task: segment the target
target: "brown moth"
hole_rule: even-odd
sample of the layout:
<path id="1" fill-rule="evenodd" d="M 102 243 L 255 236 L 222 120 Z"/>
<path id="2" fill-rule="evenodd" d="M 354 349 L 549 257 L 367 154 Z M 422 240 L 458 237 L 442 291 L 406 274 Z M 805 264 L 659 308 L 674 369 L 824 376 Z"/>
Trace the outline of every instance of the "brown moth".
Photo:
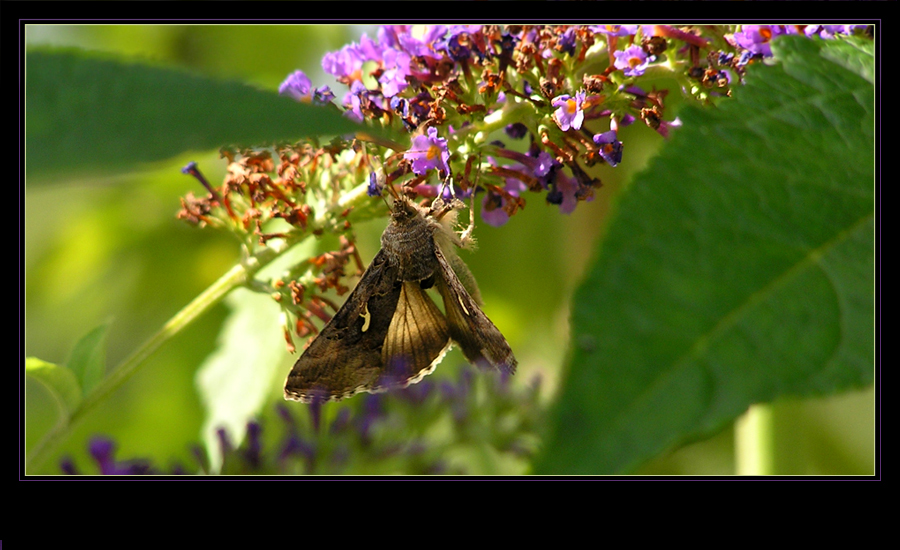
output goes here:
<path id="1" fill-rule="evenodd" d="M 304 402 L 338 400 L 363 392 L 375 393 L 416 383 L 433 370 L 453 343 L 458 344 L 468 361 L 482 367 L 490 367 L 513 373 L 517 362 L 505 338 L 479 307 L 480 297 L 473 276 L 454 250 L 464 244 L 453 228 L 457 208 L 464 205 L 457 198 L 448 203 L 436 198 L 431 207 L 419 206 L 402 197 L 396 197 L 391 208 L 391 220 L 381 237 L 381 248 L 346 301 L 298 359 L 287 378 L 284 393 L 286 399 Z M 442 298 L 444 309 L 443 313 L 425 291 L 433 286 Z"/>

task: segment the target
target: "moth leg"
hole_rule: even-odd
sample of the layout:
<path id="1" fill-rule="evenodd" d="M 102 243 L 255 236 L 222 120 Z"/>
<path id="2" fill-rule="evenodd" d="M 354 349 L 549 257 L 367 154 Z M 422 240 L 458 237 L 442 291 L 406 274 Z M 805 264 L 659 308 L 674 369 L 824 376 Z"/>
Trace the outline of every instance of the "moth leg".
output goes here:
<path id="1" fill-rule="evenodd" d="M 478 167 L 476 170 L 475 180 L 471 182 L 470 192 L 469 213 L 469 224 L 467 228 L 458 235 L 462 248 L 475 249 L 475 241 L 473 235 L 475 224 L 475 197 L 481 172 L 481 156 L 479 153 L 478 162 Z M 466 178 L 468 181 L 469 172 L 471 169 L 471 158 L 466 167 Z"/>
<path id="2" fill-rule="evenodd" d="M 450 193 L 451 199 L 455 199 L 456 197 L 453 187 L 450 183 L 451 175 L 447 173 L 447 176 L 442 180 L 440 188 L 438 192 L 438 197 L 443 197 L 445 190 L 449 189 Z"/>
<path id="3" fill-rule="evenodd" d="M 469 225 L 459 235 L 460 244 L 462 248 L 470 249 L 474 247 L 475 240 L 474 239 L 473 234 L 475 226 L 475 193 L 473 188 L 470 198 L 469 211 Z"/>

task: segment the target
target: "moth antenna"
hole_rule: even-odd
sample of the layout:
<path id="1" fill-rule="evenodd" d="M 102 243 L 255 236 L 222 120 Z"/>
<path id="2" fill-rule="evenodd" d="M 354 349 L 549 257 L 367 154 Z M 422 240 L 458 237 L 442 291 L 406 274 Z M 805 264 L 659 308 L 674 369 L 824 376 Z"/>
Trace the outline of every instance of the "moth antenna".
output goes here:
<path id="1" fill-rule="evenodd" d="M 384 195 L 383 190 L 386 186 L 390 194 L 396 199 L 397 195 L 392 183 L 388 184 L 381 160 L 377 155 L 371 157 L 368 153 L 368 149 L 365 141 L 359 140 L 354 140 L 354 145 L 358 145 L 361 150 L 370 171 L 369 176 L 370 180 L 368 194 L 374 196 L 373 191 L 377 190 L 378 194 L 389 208 L 391 207 Z"/>
<path id="2" fill-rule="evenodd" d="M 393 183 L 385 185 L 385 186 L 393 199 L 398 201 L 400 197 L 398 192 Z M 382 198 L 384 198 L 384 196 L 382 193 Z"/>

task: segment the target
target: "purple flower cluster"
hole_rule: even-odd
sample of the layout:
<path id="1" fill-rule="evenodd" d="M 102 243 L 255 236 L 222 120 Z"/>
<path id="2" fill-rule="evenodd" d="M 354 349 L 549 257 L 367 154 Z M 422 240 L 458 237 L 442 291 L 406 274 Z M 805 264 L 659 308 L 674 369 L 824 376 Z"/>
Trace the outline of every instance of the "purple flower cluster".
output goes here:
<path id="1" fill-rule="evenodd" d="M 751 54 L 767 57 L 772 55 L 770 43 L 776 36 L 788 34 L 799 34 L 807 36 L 817 36 L 821 38 L 830 39 L 840 35 L 850 35 L 864 30 L 867 25 L 743 25 L 740 30 L 733 34 L 733 41 L 736 46 Z"/>
<path id="2" fill-rule="evenodd" d="M 158 473 L 150 465 L 148 460 L 131 460 L 123 461 L 115 459 L 116 444 L 110 439 L 105 437 L 95 437 L 89 442 L 88 449 L 89 453 L 94 460 L 101 475 L 144 475 Z M 71 458 L 66 457 L 62 459 L 60 466 L 63 472 L 70 475 L 79 475 L 80 473 Z"/>
<path id="3" fill-rule="evenodd" d="M 363 123 L 386 125 L 410 135 L 409 142 L 382 152 L 385 178 L 370 181 L 369 195 L 379 195 L 387 185 L 404 193 L 435 197 L 450 178 L 463 193 L 482 193 L 482 217 L 492 225 L 502 225 L 524 205 L 527 193 L 543 193 L 547 202 L 559 206 L 561 213 L 572 213 L 578 202 L 591 200 L 600 183 L 591 169 L 596 163 L 616 167 L 624 158 L 618 128 L 640 119 L 665 138 L 680 123 L 666 118 L 663 92 L 633 94 L 640 79 L 657 66 L 669 72 L 673 61 L 690 62 L 689 76 L 700 83 L 692 93 L 702 100 L 729 95 L 731 86 L 739 84 L 748 63 L 756 58 L 771 55 L 770 41 L 785 33 L 827 38 L 862 32 L 859 25 L 759 25 L 678 28 L 664 25 L 510 26 L 482 25 L 381 26 L 374 38 L 364 35 L 357 42 L 323 56 L 322 68 L 348 89 L 342 99 L 345 115 Z M 516 130 L 508 135 L 514 140 L 529 139 L 524 156 L 543 159 L 539 165 L 515 155 L 496 153 L 508 144 L 489 141 L 482 129 L 488 120 Z M 333 95 L 328 87 L 315 88 L 299 70 L 284 81 L 280 92 L 302 101 L 327 102 Z M 470 174 L 471 156 L 477 156 L 478 183 Z M 730 44 L 724 51 L 711 50 L 713 44 Z M 585 74 L 585 67 L 598 67 L 598 74 Z"/>
<path id="4" fill-rule="evenodd" d="M 407 388 L 384 394 L 366 394 L 359 400 L 338 404 L 311 403 L 304 414 L 283 404 L 277 405 L 272 434 L 264 438 L 263 423 L 249 422 L 243 443 L 236 447 L 226 430 L 217 430 L 218 451 L 222 460 L 220 474 L 227 475 L 291 474 L 316 475 L 400 473 L 416 475 L 466 473 L 469 467 L 462 464 L 449 465 L 444 458 L 446 448 L 472 444 L 489 445 L 499 452 L 525 457 L 536 450 L 528 443 L 534 437 L 536 419 L 540 416 L 537 381 L 528 387 L 516 391 L 508 385 L 508 376 L 474 376 L 474 370 L 466 366 L 456 379 L 427 379 Z M 101 475 L 175 475 L 212 473 L 205 453 L 198 447 L 192 449 L 197 465 L 192 471 L 178 464 L 168 471 L 152 467 L 147 460 L 115 460 L 115 444 L 110 438 L 98 437 L 91 440 L 88 449 Z M 64 458 L 60 465 L 63 473 L 71 475 L 95 474 L 80 471 L 71 458 Z M 442 440 L 432 438 L 434 423 L 442 424 L 441 433 L 447 433 L 445 420 L 449 416 L 454 432 Z M 505 410 L 519 413 L 515 424 L 494 422 Z M 335 415 L 325 415 L 323 409 L 330 406 L 338 407 Z"/>

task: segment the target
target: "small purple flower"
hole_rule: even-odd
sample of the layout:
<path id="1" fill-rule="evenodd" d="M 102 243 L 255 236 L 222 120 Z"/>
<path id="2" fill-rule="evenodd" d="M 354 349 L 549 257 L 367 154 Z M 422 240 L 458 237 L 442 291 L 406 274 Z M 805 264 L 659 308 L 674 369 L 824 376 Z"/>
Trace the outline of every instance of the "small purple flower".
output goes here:
<path id="1" fill-rule="evenodd" d="M 89 444 L 89 452 L 97 463 L 100 469 L 101 475 L 138 475 L 150 473 L 150 469 L 149 464 L 144 461 L 139 460 L 121 461 L 116 461 L 114 457 L 116 444 L 112 440 L 104 437 L 94 437 Z"/>
<path id="2" fill-rule="evenodd" d="M 636 77 L 642 75 L 649 64 L 650 59 L 640 46 L 633 45 L 623 51 L 616 51 L 614 54 L 616 59 L 615 63 L 615 67 L 623 70 L 624 75 Z"/>
<path id="3" fill-rule="evenodd" d="M 322 412 L 322 407 L 326 399 L 324 392 L 314 392 L 312 394 L 308 409 L 314 432 L 318 433 L 320 431 Z"/>
<path id="4" fill-rule="evenodd" d="M 866 25 L 807 25 L 804 30 L 805 36 L 812 36 L 816 35 L 825 39 L 830 39 L 840 34 L 853 34 L 854 30 L 861 28 L 864 29 Z"/>
<path id="5" fill-rule="evenodd" d="M 546 197 L 547 203 L 558 205 L 562 213 L 567 214 L 571 214 L 576 207 L 578 202 L 577 193 L 579 187 L 578 183 L 575 179 L 570 177 L 561 170 L 556 170 L 552 181 L 549 185 L 549 190 Z"/>
<path id="6" fill-rule="evenodd" d="M 599 152 L 602 158 L 610 165 L 614 167 L 621 161 L 622 155 L 622 143 L 618 140 L 616 131 L 612 130 L 599 134 L 593 135 L 593 141 L 600 146 Z"/>
<path id="7" fill-rule="evenodd" d="M 362 60 L 367 61 L 382 62 L 382 52 L 386 49 L 376 41 L 370 38 L 364 33 L 361 37 L 359 43 L 355 47 L 355 53 Z"/>
<path id="8" fill-rule="evenodd" d="M 628 36 L 635 35 L 639 25 L 594 25 L 589 27 L 592 32 L 604 34 L 611 36 Z"/>
<path id="9" fill-rule="evenodd" d="M 338 411 L 336 416 L 329 427 L 329 433 L 332 435 L 338 434 L 342 432 L 350 426 L 351 412 L 348 408 L 343 408 Z"/>
<path id="10" fill-rule="evenodd" d="M 515 122 L 506 126 L 505 131 L 507 135 L 514 139 L 520 139 L 527 135 L 528 131 L 527 127 L 523 123 L 519 122 Z"/>
<path id="11" fill-rule="evenodd" d="M 775 25 L 743 25 L 741 31 L 734 33 L 734 39 L 738 46 L 755 54 L 761 54 L 768 57 L 772 55 L 770 42 L 773 38 L 786 32 L 782 27 Z"/>
<path id="12" fill-rule="evenodd" d="M 374 172 L 370 172 L 368 188 L 367 189 L 367 194 L 372 197 L 381 196 L 383 188 L 383 184 L 379 180 L 378 175 Z"/>
<path id="13" fill-rule="evenodd" d="M 323 56 L 322 63 L 322 67 L 325 72 L 332 75 L 345 82 L 357 81 L 360 79 L 361 71 L 364 60 L 359 54 L 354 45 L 349 45 L 337 51 L 327 53 Z"/>
<path id="14" fill-rule="evenodd" d="M 382 394 L 366 394 L 363 398 L 363 409 L 360 414 L 355 418 L 355 423 L 360 439 L 364 446 L 368 446 L 372 441 L 372 428 L 384 415 L 384 399 Z"/>
<path id="15" fill-rule="evenodd" d="M 384 96 L 389 97 L 395 96 L 404 90 L 408 85 L 406 77 L 412 74 L 410 68 L 411 56 L 405 52 L 391 49 L 384 52 L 384 70 L 379 80 L 382 87 L 382 92 Z"/>
<path id="16" fill-rule="evenodd" d="M 311 87 L 311 81 L 303 71 L 297 70 L 289 75 L 282 83 L 279 88 L 279 94 L 289 96 L 298 101 L 309 100 Z"/>
<path id="17" fill-rule="evenodd" d="M 362 79 L 362 69 L 365 62 L 383 63 L 383 52 L 393 47 L 388 37 L 379 32 L 379 41 L 371 40 L 366 34 L 362 35 L 360 42 L 347 45 L 337 51 L 326 53 L 322 60 L 322 67 L 325 72 L 334 76 L 340 81 L 348 85 Z"/>
<path id="18" fill-rule="evenodd" d="M 291 97 L 297 101 L 304 102 L 311 102 L 320 105 L 330 102 L 335 96 L 327 85 L 313 90 L 310 80 L 302 70 L 297 70 L 286 78 L 279 87 L 279 94 Z"/>
<path id="19" fill-rule="evenodd" d="M 683 122 L 677 117 L 672 121 L 661 121 L 659 126 L 656 130 L 662 137 L 667 138 L 669 137 L 671 129 L 681 127 Z"/>
<path id="20" fill-rule="evenodd" d="M 495 227 L 499 227 L 505 224 L 510 218 L 509 211 L 510 206 L 508 203 L 511 197 L 518 197 L 528 189 L 527 185 L 519 179 L 514 177 L 507 177 L 504 188 L 505 194 L 488 189 L 482 201 L 482 218 L 487 224 Z"/>
<path id="21" fill-rule="evenodd" d="M 581 128 L 584 118 L 583 103 L 585 99 L 585 92 L 579 90 L 574 98 L 566 94 L 559 96 L 552 101 L 552 105 L 558 109 L 554 113 L 557 123 L 562 131 L 567 131 L 571 128 L 577 130 Z"/>
<path id="22" fill-rule="evenodd" d="M 262 429 L 261 425 L 256 422 L 249 422 L 247 425 L 247 447 L 244 451 L 244 458 L 252 469 L 258 469 L 262 462 L 261 452 L 262 448 L 260 437 Z"/>
<path id="23" fill-rule="evenodd" d="M 443 25 L 431 25 L 425 26 L 422 33 L 403 32 L 397 34 L 398 47 L 412 56 L 420 56 L 438 59 L 443 56 L 435 52 L 435 47 L 443 38 L 447 32 L 447 27 Z"/>
<path id="24" fill-rule="evenodd" d="M 436 168 L 445 173 L 450 173 L 450 168 L 448 162 L 450 156 L 446 139 L 438 137 L 437 128 L 429 127 L 427 135 L 419 135 L 413 141 L 411 149 L 404 154 L 405 159 L 412 161 L 412 168 L 413 172 L 419 175 L 423 175 L 430 169 Z"/>
<path id="25" fill-rule="evenodd" d="M 392 111 L 404 118 L 409 116 L 409 101 L 406 99 L 395 95 L 391 97 L 389 101 L 389 105 Z"/>
<path id="26" fill-rule="evenodd" d="M 350 91 L 344 96 L 343 103 L 346 109 L 343 114 L 349 118 L 357 122 L 362 122 L 364 118 L 362 111 L 362 103 L 367 95 L 368 91 L 364 84 L 360 81 L 354 81 L 351 85 Z"/>
<path id="27" fill-rule="evenodd" d="M 320 87 L 315 89 L 312 94 L 312 100 L 313 104 L 318 105 L 323 105 L 331 102 L 335 98 L 334 94 L 328 85 L 324 85 Z"/>
<path id="28" fill-rule="evenodd" d="M 740 56 L 737 64 L 739 67 L 747 65 L 755 56 L 759 56 L 762 54 L 755 54 L 749 50 L 744 50 Z"/>
<path id="29" fill-rule="evenodd" d="M 559 37 L 558 46 L 563 53 L 570 55 L 574 55 L 577 43 L 576 38 L 575 27 L 570 27 Z"/>
<path id="30" fill-rule="evenodd" d="M 437 51 L 445 51 L 450 58 L 457 62 L 462 62 L 471 58 L 474 45 L 472 38 L 481 33 L 482 25 L 453 25 L 448 28 L 448 35 L 445 39 L 440 41 L 437 46 Z"/>
<path id="31" fill-rule="evenodd" d="M 80 475 L 78 470 L 76 467 L 72 458 L 68 456 L 66 456 L 60 460 L 60 468 L 64 474 L 69 475 Z"/>

